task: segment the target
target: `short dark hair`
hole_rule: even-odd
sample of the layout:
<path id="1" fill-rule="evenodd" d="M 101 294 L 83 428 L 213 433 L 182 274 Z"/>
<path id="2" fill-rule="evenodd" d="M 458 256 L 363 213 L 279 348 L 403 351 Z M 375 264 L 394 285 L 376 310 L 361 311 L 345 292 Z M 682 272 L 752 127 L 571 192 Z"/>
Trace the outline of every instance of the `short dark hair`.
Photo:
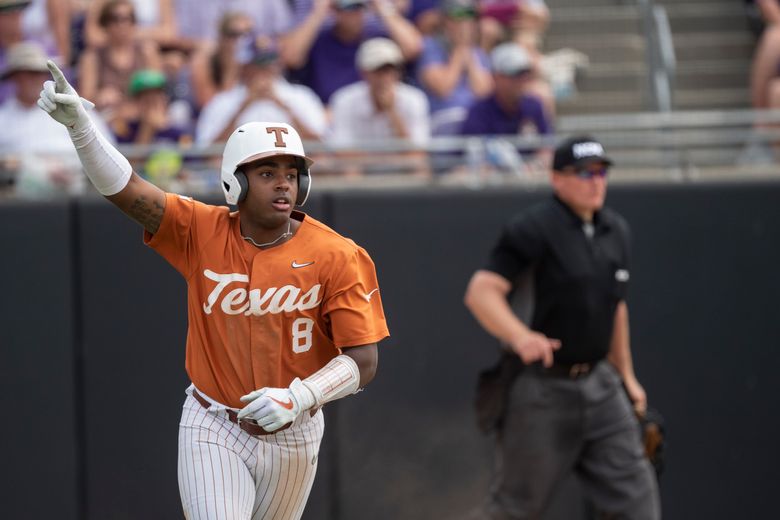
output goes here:
<path id="1" fill-rule="evenodd" d="M 101 7 L 98 19 L 98 24 L 102 27 L 108 26 L 114 17 L 113 10 L 117 7 L 126 5 L 131 8 L 132 21 L 135 22 L 135 10 L 134 6 L 130 0 L 109 0 Z"/>

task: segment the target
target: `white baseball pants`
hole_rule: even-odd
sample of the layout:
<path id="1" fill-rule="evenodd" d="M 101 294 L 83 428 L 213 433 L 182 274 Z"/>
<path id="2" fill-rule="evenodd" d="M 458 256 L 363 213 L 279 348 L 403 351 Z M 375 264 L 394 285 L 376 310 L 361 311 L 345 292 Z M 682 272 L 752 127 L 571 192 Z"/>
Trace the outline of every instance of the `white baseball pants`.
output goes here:
<path id="1" fill-rule="evenodd" d="M 324 417 L 321 409 L 313 416 L 305 412 L 296 419 L 291 427 L 275 434 L 252 436 L 230 421 L 224 409 L 213 406 L 206 409 L 194 399 L 188 389 L 179 429 L 178 479 L 184 513 L 187 520 L 297 520 L 301 517 L 315 477 L 319 449 L 324 430 Z"/>

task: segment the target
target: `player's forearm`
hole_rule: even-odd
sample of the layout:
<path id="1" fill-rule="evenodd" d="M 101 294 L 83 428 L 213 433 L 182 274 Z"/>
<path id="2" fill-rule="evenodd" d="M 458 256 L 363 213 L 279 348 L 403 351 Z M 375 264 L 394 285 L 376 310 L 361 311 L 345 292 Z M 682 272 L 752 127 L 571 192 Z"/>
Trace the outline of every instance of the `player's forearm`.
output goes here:
<path id="1" fill-rule="evenodd" d="M 341 354 L 332 360 L 322 368 L 302 381 L 300 385 L 296 385 L 295 380 L 290 388 L 299 397 L 299 402 L 304 410 L 320 406 L 358 392 L 360 388 L 361 378 L 360 369 L 354 359 L 349 355 Z"/>
<path id="2" fill-rule="evenodd" d="M 87 176 L 98 191 L 105 196 L 115 195 L 121 191 L 127 184 L 132 173 L 132 167 L 125 157 L 112 145 L 108 142 L 85 113 L 80 120 L 73 125 L 68 127 L 68 131 Z"/>
<path id="3" fill-rule="evenodd" d="M 613 332 L 608 356 L 608 360 L 613 364 L 624 379 L 635 378 L 630 347 L 630 337 L 628 311 L 626 303 L 621 301 L 616 308 L 613 327 Z"/>
<path id="4" fill-rule="evenodd" d="M 378 352 L 377 343 L 372 344 L 346 348 L 343 349 L 343 354 L 352 358 L 355 362 L 358 368 L 360 376 L 359 387 L 364 387 L 374 379 L 376 373 L 378 362 Z"/>

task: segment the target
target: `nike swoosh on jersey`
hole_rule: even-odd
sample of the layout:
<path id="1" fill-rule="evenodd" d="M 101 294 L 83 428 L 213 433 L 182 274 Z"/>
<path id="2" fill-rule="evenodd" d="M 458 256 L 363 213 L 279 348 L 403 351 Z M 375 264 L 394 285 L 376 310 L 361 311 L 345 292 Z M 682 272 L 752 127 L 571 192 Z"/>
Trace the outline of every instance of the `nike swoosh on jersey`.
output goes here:
<path id="1" fill-rule="evenodd" d="M 285 402 L 279 400 L 272 397 L 268 397 L 272 400 L 277 403 L 284 408 L 290 411 L 293 407 L 293 403 L 291 399 L 289 399 Z"/>
<path id="2" fill-rule="evenodd" d="M 375 289 L 366 294 L 364 294 L 362 295 L 364 299 L 368 302 L 370 302 L 372 295 L 380 289 L 376 288 Z"/>
<path id="3" fill-rule="evenodd" d="M 294 268 L 300 268 L 305 267 L 311 265 L 315 263 L 314 261 L 303 263 L 297 263 L 297 261 L 293 260 L 291 265 L 293 269 Z"/>

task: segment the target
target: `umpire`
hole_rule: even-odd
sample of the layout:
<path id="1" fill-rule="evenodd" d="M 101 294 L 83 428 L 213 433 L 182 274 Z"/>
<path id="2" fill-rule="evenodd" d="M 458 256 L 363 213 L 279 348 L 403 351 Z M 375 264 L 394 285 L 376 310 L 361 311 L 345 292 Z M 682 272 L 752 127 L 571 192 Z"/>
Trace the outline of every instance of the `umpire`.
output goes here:
<path id="1" fill-rule="evenodd" d="M 555 195 L 515 216 L 504 229 L 484 268 L 475 272 L 466 290 L 465 303 L 485 330 L 500 340 L 506 349 L 497 368 L 482 374 L 476 400 L 483 428 L 496 430 L 498 461 L 490 496 L 477 516 L 484 519 L 540 519 L 557 486 L 570 471 L 575 471 L 594 506 L 608 518 L 633 519 L 660 519 L 660 503 L 654 473 L 644 456 L 636 414 L 645 412 L 646 396 L 634 373 L 630 351 L 628 310 L 625 300 L 629 276 L 629 226 L 621 216 L 604 206 L 610 161 L 600 143 L 588 136 L 565 140 L 555 151 L 551 181 Z M 525 296 L 526 305 L 516 305 Z"/>

